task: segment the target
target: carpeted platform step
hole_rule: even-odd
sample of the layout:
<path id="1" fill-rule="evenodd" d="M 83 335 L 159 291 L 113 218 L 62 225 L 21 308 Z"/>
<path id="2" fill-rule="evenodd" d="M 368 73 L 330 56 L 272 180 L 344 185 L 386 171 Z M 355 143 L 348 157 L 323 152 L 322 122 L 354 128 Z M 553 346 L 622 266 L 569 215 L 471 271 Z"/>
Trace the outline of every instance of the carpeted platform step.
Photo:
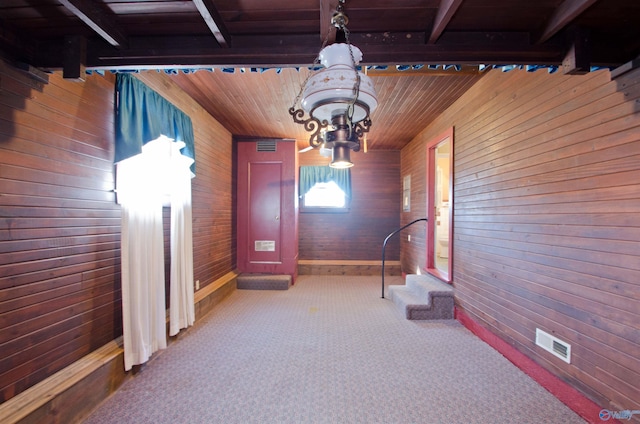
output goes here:
<path id="1" fill-rule="evenodd" d="M 245 290 L 288 290 L 292 282 L 292 277 L 289 275 L 256 274 L 255 274 L 240 274 L 237 278 L 237 288 Z"/>
<path id="2" fill-rule="evenodd" d="M 392 285 L 388 287 L 388 296 L 405 314 L 406 318 L 410 320 L 421 320 L 454 319 L 454 294 L 453 287 L 429 275 L 412 275 L 407 275 L 406 281 L 406 285 Z"/>

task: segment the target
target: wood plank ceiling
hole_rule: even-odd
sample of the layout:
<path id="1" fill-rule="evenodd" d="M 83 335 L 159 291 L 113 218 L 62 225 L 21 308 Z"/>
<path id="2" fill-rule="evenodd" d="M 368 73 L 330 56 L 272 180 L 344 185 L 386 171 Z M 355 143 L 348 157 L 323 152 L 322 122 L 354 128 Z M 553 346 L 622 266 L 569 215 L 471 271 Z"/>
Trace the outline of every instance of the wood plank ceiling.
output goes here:
<path id="1" fill-rule="evenodd" d="M 303 145 L 308 135 L 291 122 L 287 112 L 324 40 L 335 41 L 336 34 L 329 22 L 340 0 L 3 0 L 0 6 L 0 56 L 40 78 L 47 80 L 44 71 L 61 70 L 66 78 L 82 78 L 85 70 L 200 69 L 209 70 L 173 76 L 176 82 L 234 134 L 297 139 Z M 379 109 L 372 114 L 373 125 L 368 137 L 369 149 L 399 149 L 482 76 L 477 65 L 527 64 L 560 66 L 561 71 L 576 73 L 588 72 L 591 66 L 617 67 L 637 60 L 640 53 L 640 2 L 633 0 L 441 0 L 345 0 L 344 5 L 351 42 L 363 50 L 363 65 L 388 65 L 388 71 L 370 71 L 379 97 Z M 425 65 L 452 65 L 463 65 L 463 72 L 428 70 Z M 424 65 L 420 71 L 394 73 L 395 65 Z M 237 68 L 233 75 L 219 70 L 225 67 Z"/>

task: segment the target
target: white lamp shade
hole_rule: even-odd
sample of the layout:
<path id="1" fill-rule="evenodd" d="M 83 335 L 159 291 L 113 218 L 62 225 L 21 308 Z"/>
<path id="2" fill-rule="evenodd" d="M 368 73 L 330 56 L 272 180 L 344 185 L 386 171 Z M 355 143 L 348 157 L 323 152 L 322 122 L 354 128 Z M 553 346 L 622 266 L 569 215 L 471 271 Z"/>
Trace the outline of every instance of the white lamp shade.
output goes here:
<path id="1" fill-rule="evenodd" d="M 319 120 L 331 121 L 332 116 L 339 113 L 343 114 L 354 97 L 353 89 L 356 83 L 356 78 L 348 44 L 337 43 L 326 47 L 319 53 L 320 61 L 326 68 L 318 72 L 310 77 L 304 89 L 301 104 L 303 109 Z M 368 114 L 373 112 L 377 106 L 376 94 L 371 79 L 359 71 L 360 84 L 357 102 L 354 107 L 353 122 L 359 122 L 366 118 Z M 350 46 L 354 56 L 355 63 L 358 64 L 362 57 L 361 50 L 354 46 Z M 366 105 L 369 111 L 364 107 L 358 103 Z"/>

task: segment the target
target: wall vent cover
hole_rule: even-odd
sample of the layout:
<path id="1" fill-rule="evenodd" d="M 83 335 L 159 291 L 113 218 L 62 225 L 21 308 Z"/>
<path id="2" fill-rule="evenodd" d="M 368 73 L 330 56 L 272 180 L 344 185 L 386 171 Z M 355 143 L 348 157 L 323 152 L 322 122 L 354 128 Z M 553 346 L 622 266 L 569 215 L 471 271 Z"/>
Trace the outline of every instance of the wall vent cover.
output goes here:
<path id="1" fill-rule="evenodd" d="M 536 331 L 536 344 L 552 354 L 557 357 L 570 364 L 571 349 L 571 345 L 547 333 L 542 330 L 537 328 Z"/>
<path id="2" fill-rule="evenodd" d="M 256 147 L 258 152 L 276 152 L 276 147 L 277 145 L 275 140 L 268 140 L 264 141 L 259 141 L 256 143 L 258 147 Z"/>

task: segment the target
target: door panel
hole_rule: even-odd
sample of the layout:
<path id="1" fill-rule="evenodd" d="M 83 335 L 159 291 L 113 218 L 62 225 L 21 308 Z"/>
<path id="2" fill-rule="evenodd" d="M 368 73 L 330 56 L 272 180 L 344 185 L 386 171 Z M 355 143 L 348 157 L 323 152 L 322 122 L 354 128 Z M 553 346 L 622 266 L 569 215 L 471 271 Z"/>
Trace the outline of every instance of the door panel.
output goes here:
<path id="1" fill-rule="evenodd" d="M 256 262 L 281 263 L 281 209 L 282 163 L 249 163 L 248 175 L 249 181 L 249 196 L 251 204 L 249 212 L 249 238 L 248 242 L 249 252 L 249 262 Z"/>
<path id="2" fill-rule="evenodd" d="M 297 274 L 298 248 L 298 175 L 297 171 L 298 165 L 297 147 L 295 141 L 285 141 L 272 143 L 270 149 L 263 149 L 254 141 L 241 141 L 236 143 L 237 153 L 237 268 L 242 273 L 290 274 L 295 282 Z"/>

